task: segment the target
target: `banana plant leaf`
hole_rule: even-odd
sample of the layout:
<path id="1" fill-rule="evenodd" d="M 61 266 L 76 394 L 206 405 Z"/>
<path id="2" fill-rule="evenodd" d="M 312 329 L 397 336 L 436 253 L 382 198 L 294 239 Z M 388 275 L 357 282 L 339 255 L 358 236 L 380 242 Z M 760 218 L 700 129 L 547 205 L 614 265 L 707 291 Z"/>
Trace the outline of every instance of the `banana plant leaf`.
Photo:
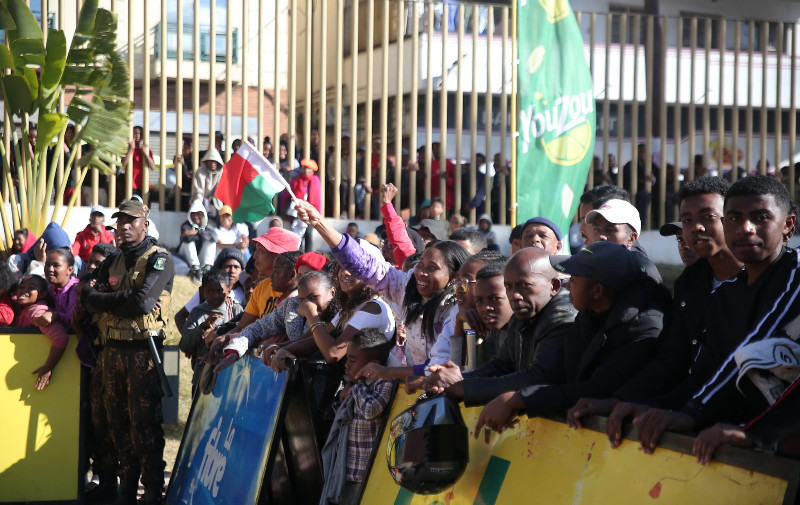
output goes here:
<path id="1" fill-rule="evenodd" d="M 27 0 L 5 0 L 4 4 L 16 28 L 6 30 L 6 36 L 8 41 L 11 46 L 18 40 L 28 39 L 43 40 L 43 34 L 39 25 L 26 1 Z"/>
<path id="2" fill-rule="evenodd" d="M 22 118 L 22 113 L 29 113 L 33 106 L 33 98 L 31 88 L 26 77 L 21 75 L 7 75 L 2 77 L 5 104 L 11 114 Z"/>
<path id="3" fill-rule="evenodd" d="M 8 48 L 4 45 L 0 45 L 0 69 L 14 69 L 14 61 Z"/>
<path id="4" fill-rule="evenodd" d="M 59 95 L 61 89 L 60 84 L 66 64 L 66 39 L 63 31 L 59 30 L 50 30 L 47 42 L 47 55 L 41 78 L 41 86 L 39 98 L 39 105 L 42 110 L 52 110 Z"/>
<path id="5" fill-rule="evenodd" d="M 4 30 L 9 31 L 16 30 L 17 26 L 13 18 L 6 7 L 5 2 L 0 2 L 0 30 Z"/>
<path id="6" fill-rule="evenodd" d="M 60 132 L 65 126 L 68 121 L 68 117 L 66 114 L 52 113 L 45 113 L 39 115 L 37 130 L 38 130 L 38 140 L 36 146 L 36 154 L 44 152 L 49 148 L 52 139 L 58 136 Z"/>

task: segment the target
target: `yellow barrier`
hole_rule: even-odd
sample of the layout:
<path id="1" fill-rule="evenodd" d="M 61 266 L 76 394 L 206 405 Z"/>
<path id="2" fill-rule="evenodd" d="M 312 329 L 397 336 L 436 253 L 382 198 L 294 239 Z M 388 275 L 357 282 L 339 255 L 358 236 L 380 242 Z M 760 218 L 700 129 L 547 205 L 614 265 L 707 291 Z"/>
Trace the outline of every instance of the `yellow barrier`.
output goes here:
<path id="1" fill-rule="evenodd" d="M 797 490 L 798 466 L 796 462 L 727 447 L 722 452 L 735 456 L 737 466 L 714 461 L 705 466 L 699 465 L 691 454 L 660 448 L 651 457 L 642 453 L 637 442 L 626 440 L 619 449 L 612 450 L 604 433 L 587 429 L 575 431 L 563 423 L 540 418 L 522 419 L 527 421 L 499 436 L 493 433 L 490 446 L 470 438 L 470 462 L 464 475 L 448 493 L 428 496 L 415 495 L 396 485 L 387 468 L 386 457 L 388 430 L 384 430 L 364 491 L 361 504 L 392 503 L 396 505 L 457 505 L 521 503 L 562 504 L 638 504 L 653 501 L 659 504 L 780 504 Z M 392 418 L 413 404 L 416 398 L 398 390 L 391 412 Z M 472 431 L 481 408 L 461 408 L 465 422 Z M 754 467 L 779 476 L 773 476 L 743 468 L 754 462 Z M 674 442 L 680 438 L 686 443 L 692 439 L 669 434 L 666 438 Z"/>
<path id="2" fill-rule="evenodd" d="M 3 440 L 0 456 L 0 502 L 78 501 L 80 478 L 80 364 L 75 354 L 76 339 L 72 335 L 66 352 L 54 371 L 49 386 L 41 391 L 36 390 L 34 370 L 44 364 L 50 350 L 50 339 L 39 333 L 0 334 L 0 430 Z"/>

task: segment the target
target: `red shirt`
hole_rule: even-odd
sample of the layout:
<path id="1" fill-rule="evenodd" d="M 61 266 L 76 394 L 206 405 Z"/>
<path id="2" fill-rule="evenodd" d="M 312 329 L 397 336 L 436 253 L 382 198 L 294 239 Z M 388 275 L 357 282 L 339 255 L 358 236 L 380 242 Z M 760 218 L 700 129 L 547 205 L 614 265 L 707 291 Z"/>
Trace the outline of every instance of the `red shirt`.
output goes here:
<path id="1" fill-rule="evenodd" d="M 11 298 L 9 295 L 5 294 L 0 297 L 0 327 L 4 327 L 11 326 L 13 322 L 15 317 Z"/>
<path id="2" fill-rule="evenodd" d="M 456 165 L 451 161 L 447 159 L 446 170 L 446 191 L 445 208 L 452 211 L 455 201 L 455 185 Z M 440 183 L 441 177 L 440 164 L 439 160 L 434 160 L 431 164 L 431 199 L 440 198 Z"/>
<path id="3" fill-rule="evenodd" d="M 144 159 L 143 152 L 141 148 L 134 148 L 132 156 L 133 189 L 140 189 L 142 180 L 142 171 L 144 164 Z M 151 150 L 149 150 L 149 155 L 152 159 L 153 155 Z"/>
<path id="4" fill-rule="evenodd" d="M 77 234 L 75 241 L 72 245 L 71 249 L 74 256 L 78 256 L 84 261 L 88 261 L 92 250 L 98 243 L 105 243 L 114 244 L 114 233 L 104 229 L 100 234 L 96 234 L 88 224 L 86 228 Z"/>

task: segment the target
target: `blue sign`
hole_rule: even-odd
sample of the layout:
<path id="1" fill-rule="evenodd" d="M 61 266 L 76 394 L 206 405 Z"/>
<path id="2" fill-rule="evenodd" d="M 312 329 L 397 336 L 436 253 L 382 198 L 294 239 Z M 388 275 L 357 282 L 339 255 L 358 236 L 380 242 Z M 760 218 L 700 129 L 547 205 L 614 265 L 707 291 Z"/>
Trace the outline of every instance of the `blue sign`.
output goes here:
<path id="1" fill-rule="evenodd" d="M 232 366 L 219 374 L 212 394 L 199 396 L 195 401 L 189 423 L 186 428 L 167 496 L 167 503 L 171 505 L 186 504 L 256 504 L 288 379 L 288 373 L 277 374 L 256 357 L 246 355 Z"/>

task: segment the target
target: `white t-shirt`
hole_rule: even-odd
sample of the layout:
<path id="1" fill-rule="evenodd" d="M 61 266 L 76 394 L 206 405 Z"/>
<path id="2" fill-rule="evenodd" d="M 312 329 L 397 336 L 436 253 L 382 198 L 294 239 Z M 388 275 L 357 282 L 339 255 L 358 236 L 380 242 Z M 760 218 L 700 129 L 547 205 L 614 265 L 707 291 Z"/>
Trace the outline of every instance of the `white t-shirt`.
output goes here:
<path id="1" fill-rule="evenodd" d="M 374 327 L 382 331 L 389 341 L 393 338 L 395 331 L 395 321 L 393 313 L 387 302 L 380 298 L 376 298 L 364 303 L 359 306 L 351 318 L 347 321 L 346 326 L 351 326 L 356 329 L 360 330 L 364 328 Z M 362 311 L 362 307 L 371 302 L 376 303 L 380 308 L 380 314 L 372 314 Z M 395 367 L 403 364 L 392 354 L 390 354 L 387 362 L 387 366 Z M 333 319 L 330 323 L 335 326 L 339 323 L 341 311 Z"/>
<path id="2" fill-rule="evenodd" d="M 229 297 L 233 299 L 237 302 L 244 307 L 244 303 L 245 297 L 244 291 L 241 285 L 238 282 L 235 287 L 229 292 Z M 190 313 L 196 307 L 201 304 L 200 299 L 199 290 L 194 293 L 192 297 L 185 305 L 186 310 Z"/>
<path id="3" fill-rule="evenodd" d="M 227 246 L 221 246 L 217 245 L 217 249 L 218 253 L 230 245 L 240 241 L 240 237 L 243 235 L 249 237 L 249 231 L 246 225 L 242 223 L 238 223 L 233 225 L 230 229 L 226 229 L 220 226 L 214 229 L 217 240 L 229 245 Z"/>

